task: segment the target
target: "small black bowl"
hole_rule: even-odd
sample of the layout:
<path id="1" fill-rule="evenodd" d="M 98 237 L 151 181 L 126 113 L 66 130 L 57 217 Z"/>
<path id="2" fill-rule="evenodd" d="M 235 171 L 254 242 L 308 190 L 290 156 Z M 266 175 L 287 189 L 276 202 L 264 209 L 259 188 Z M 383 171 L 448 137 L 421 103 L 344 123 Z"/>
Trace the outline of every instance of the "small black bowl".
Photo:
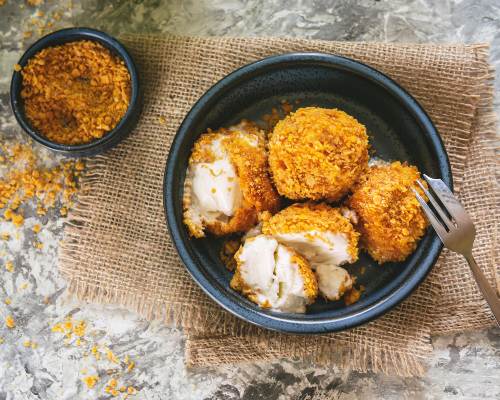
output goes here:
<path id="1" fill-rule="evenodd" d="M 98 42 L 124 61 L 131 78 L 131 90 L 130 103 L 126 113 L 114 129 L 107 133 L 103 137 L 87 143 L 75 145 L 67 145 L 54 142 L 49 140 L 31 126 L 25 115 L 23 101 L 21 97 L 22 83 L 22 75 L 20 71 L 13 73 L 10 89 L 10 97 L 12 110 L 18 122 L 26 133 L 36 141 L 50 149 L 66 155 L 78 157 L 95 155 L 103 152 L 115 146 L 129 134 L 137 124 L 142 108 L 142 97 L 140 92 L 139 79 L 136 67 L 131 56 L 122 44 L 106 33 L 91 28 L 69 28 L 53 32 L 43 37 L 30 46 L 17 63 L 22 67 L 26 66 L 28 60 L 41 50 L 45 48 L 82 40 L 89 40 Z"/>
<path id="2" fill-rule="evenodd" d="M 405 299 L 422 281 L 435 263 L 442 249 L 442 244 L 432 229 L 428 230 L 416 249 L 404 262 L 379 265 L 365 254 L 360 254 L 360 261 L 346 267 L 366 289 L 358 302 L 346 306 L 343 301 L 329 302 L 320 299 L 308 308 L 306 314 L 279 313 L 260 308 L 229 287 L 231 276 L 218 257 L 222 240 L 212 237 L 197 239 L 190 238 L 182 218 L 183 183 L 193 142 L 208 128 L 217 128 L 231 125 L 243 118 L 257 120 L 285 99 L 291 104 L 300 99 L 300 106 L 316 106 L 342 109 L 355 117 L 367 127 L 371 145 L 381 159 L 408 161 L 430 176 L 441 178 L 448 186 L 452 187 L 452 177 L 448 157 L 441 139 L 431 120 L 416 100 L 391 79 L 370 67 L 350 59 L 327 54 L 309 53 L 296 53 L 270 57 L 245 66 L 225 77 L 204 94 L 187 115 L 179 129 L 172 144 L 167 162 L 164 183 L 164 204 L 171 237 L 187 269 L 194 279 L 208 295 L 225 309 L 244 320 L 268 329 L 294 333 L 321 333 L 348 329 L 375 319 L 385 313 Z"/>

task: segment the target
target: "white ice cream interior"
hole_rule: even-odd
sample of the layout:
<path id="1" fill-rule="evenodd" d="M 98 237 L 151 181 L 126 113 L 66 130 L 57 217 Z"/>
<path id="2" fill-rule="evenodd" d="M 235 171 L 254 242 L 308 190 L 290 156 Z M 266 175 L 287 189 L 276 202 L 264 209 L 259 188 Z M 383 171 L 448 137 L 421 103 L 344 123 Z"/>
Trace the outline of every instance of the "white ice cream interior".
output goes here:
<path id="1" fill-rule="evenodd" d="M 203 220 L 208 222 L 218 220 L 226 222 L 229 218 L 233 216 L 242 203 L 242 194 L 237 174 L 229 156 L 222 146 L 220 138 L 219 140 L 214 140 L 211 144 L 211 150 L 216 157 L 215 161 L 208 163 L 194 163 L 189 167 L 188 176 L 191 182 L 191 187 L 186 189 L 191 191 L 191 202 L 190 209 L 193 222 L 201 224 Z"/>
<path id="2" fill-rule="evenodd" d="M 352 281 L 347 271 L 339 265 L 355 261 L 348 251 L 349 243 L 346 234 L 340 233 L 312 231 L 307 232 L 287 233 L 272 235 L 282 243 L 287 245 L 293 248 L 307 259 L 316 273 L 320 293 L 325 297 L 331 300 L 338 300 L 344 292 L 339 295 L 340 289 L 344 287 L 348 288 L 352 287 Z"/>
<path id="3" fill-rule="evenodd" d="M 293 248 L 307 259 L 312 264 L 325 263 L 335 265 L 340 265 L 353 261 L 353 257 L 348 253 L 349 244 L 347 236 L 343 233 L 335 233 L 328 231 L 326 232 L 312 231 L 305 232 L 274 234 L 273 236 L 281 242 Z"/>
<path id="4" fill-rule="evenodd" d="M 316 274 L 318 281 L 318 285 L 320 293 L 329 300 L 337 300 L 348 290 L 352 288 L 353 282 L 348 272 L 343 268 L 335 265 L 327 264 L 318 264 L 316 267 Z"/>
<path id="5" fill-rule="evenodd" d="M 260 235 L 246 241 L 238 257 L 239 268 L 242 278 L 246 284 L 256 294 L 258 305 L 270 304 L 272 309 L 288 312 L 305 312 L 306 299 L 304 289 L 304 281 L 300 273 L 299 266 L 292 260 L 293 253 L 271 236 Z"/>

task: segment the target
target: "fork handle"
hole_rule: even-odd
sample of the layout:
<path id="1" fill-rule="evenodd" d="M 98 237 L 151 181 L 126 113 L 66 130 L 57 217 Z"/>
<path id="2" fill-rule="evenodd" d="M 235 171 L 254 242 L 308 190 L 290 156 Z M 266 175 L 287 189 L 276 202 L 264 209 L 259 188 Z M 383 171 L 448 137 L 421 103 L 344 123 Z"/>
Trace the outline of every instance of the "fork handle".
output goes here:
<path id="1" fill-rule="evenodd" d="M 464 255 L 472 271 L 474 277 L 477 283 L 495 318 L 498 326 L 500 326 L 500 299 L 497 295 L 495 290 L 489 283 L 486 277 L 481 270 L 475 260 L 472 254 L 466 254 Z"/>

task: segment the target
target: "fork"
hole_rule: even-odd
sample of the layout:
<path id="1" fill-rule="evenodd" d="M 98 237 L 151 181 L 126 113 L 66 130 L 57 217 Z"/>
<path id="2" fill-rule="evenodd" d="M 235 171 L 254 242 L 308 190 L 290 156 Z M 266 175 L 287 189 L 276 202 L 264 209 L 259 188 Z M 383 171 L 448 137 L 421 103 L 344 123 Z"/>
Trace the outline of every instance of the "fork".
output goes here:
<path id="1" fill-rule="evenodd" d="M 446 248 L 464 256 L 468 263 L 479 288 L 492 311 L 498 325 L 500 326 L 500 299 L 493 288 L 488 281 L 476 262 L 472 254 L 472 250 L 476 232 L 474 225 L 469 215 L 461 204 L 442 180 L 431 178 L 424 174 L 423 176 L 441 204 L 440 205 L 436 199 L 424 185 L 421 181 L 417 180 L 417 183 L 428 198 L 436 213 L 430 207 L 414 188 L 411 188 L 424 211 L 429 221 Z"/>

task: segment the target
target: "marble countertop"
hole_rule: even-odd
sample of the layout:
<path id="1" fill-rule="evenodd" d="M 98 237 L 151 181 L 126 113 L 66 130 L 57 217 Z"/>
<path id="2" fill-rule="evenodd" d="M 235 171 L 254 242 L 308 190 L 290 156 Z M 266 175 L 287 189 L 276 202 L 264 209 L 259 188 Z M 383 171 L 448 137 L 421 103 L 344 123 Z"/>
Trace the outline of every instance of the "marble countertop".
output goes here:
<path id="1" fill-rule="evenodd" d="M 70 315 L 76 320 L 84 320 L 95 344 L 109 348 L 120 360 L 127 356 L 135 362 L 135 368 L 123 375 L 121 383 L 137 388 L 137 393 L 130 399 L 200 399 L 213 400 L 302 399 L 500 399 L 500 329 L 433 338 L 434 351 L 427 375 L 422 379 L 393 377 L 380 374 L 350 372 L 288 360 L 266 364 L 256 364 L 187 371 L 183 366 L 183 333 L 156 322 L 149 322 L 130 312 L 116 307 L 84 304 L 67 295 L 65 289 L 66 284 L 56 268 L 57 247 L 62 235 L 62 220 L 51 214 L 41 219 L 28 212 L 24 227 L 16 232 L 10 223 L 0 222 L 0 232 L 11 232 L 16 239 L 0 242 L 0 316 L 15 315 L 18 328 L 10 330 L 0 323 L 0 336 L 4 341 L 0 346 L 0 400 L 106 399 L 112 396 L 104 391 L 107 369 L 117 367 L 104 356 L 98 360 L 73 342 L 69 344 L 59 335 L 50 330 L 53 325 Z M 116 35 L 135 32 L 170 33 L 185 35 L 230 35 L 235 36 L 284 35 L 337 40 L 407 42 L 491 42 L 491 61 L 500 70 L 500 5 L 497 0 L 350 0 L 334 1 L 272 0 L 164 0 L 106 1 L 90 0 L 40 1 L 40 6 L 31 6 L 24 1 L 6 0 L 0 8 L 0 141 L 19 141 L 24 137 L 16 123 L 8 105 L 8 87 L 13 66 L 26 46 L 50 30 L 71 26 L 91 26 Z M 37 221 L 43 224 L 40 240 L 45 244 L 42 251 L 33 248 L 31 229 Z M 100 374 L 103 378 L 90 390 L 81 378 L 90 373 Z M 12 260 L 16 266 L 13 272 L 6 272 L 3 266 L 6 260 Z M 54 156 L 36 146 L 37 153 L 49 162 Z M 23 343 L 28 339 L 36 342 L 36 348 L 25 347 Z M 8 295 L 13 302 L 7 306 L 3 301 Z"/>

